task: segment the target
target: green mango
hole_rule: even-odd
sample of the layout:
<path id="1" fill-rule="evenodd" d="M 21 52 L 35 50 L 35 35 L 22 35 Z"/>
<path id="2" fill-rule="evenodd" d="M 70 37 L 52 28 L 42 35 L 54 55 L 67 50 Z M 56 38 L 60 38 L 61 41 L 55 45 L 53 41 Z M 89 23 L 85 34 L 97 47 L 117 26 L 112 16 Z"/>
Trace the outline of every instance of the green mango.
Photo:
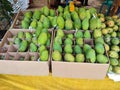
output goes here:
<path id="1" fill-rule="evenodd" d="M 29 24 L 26 20 L 22 20 L 21 25 L 22 29 L 28 29 L 29 28 Z"/>
<path id="2" fill-rule="evenodd" d="M 44 6 L 43 9 L 43 13 L 45 16 L 49 16 L 50 11 L 48 7 L 46 6 Z"/>
<path id="3" fill-rule="evenodd" d="M 32 38 L 32 42 L 36 45 L 38 45 L 37 38 L 38 37 L 34 36 Z"/>
<path id="4" fill-rule="evenodd" d="M 113 66 L 111 65 L 109 65 L 108 72 L 112 72 L 113 68 Z"/>
<path id="5" fill-rule="evenodd" d="M 78 38 L 83 38 L 83 32 L 79 30 L 75 33 L 76 40 Z"/>
<path id="6" fill-rule="evenodd" d="M 84 33 L 84 38 L 87 39 L 91 39 L 91 34 L 87 29 Z"/>
<path id="7" fill-rule="evenodd" d="M 54 51 L 53 51 L 52 55 L 52 59 L 55 61 L 61 61 L 62 60 L 62 56 L 60 52 L 56 50 Z"/>
<path id="8" fill-rule="evenodd" d="M 79 19 L 78 13 L 76 11 L 74 11 L 72 12 L 71 13 L 72 18 L 75 22 L 75 20 Z"/>
<path id="9" fill-rule="evenodd" d="M 32 19 L 37 19 L 38 20 L 40 18 L 41 14 L 39 10 L 37 8 L 34 12 L 32 17 L 34 18 Z"/>
<path id="10" fill-rule="evenodd" d="M 74 29 L 80 30 L 81 28 L 81 21 L 78 17 L 78 19 L 75 19 L 73 23 L 74 25 Z"/>
<path id="11" fill-rule="evenodd" d="M 25 39 L 29 42 L 31 42 L 32 38 L 32 34 L 28 32 L 25 32 Z"/>
<path id="12" fill-rule="evenodd" d="M 92 7 L 90 8 L 89 8 L 91 15 L 98 13 L 97 12 L 96 8 Z"/>
<path id="13" fill-rule="evenodd" d="M 50 16 L 54 16 L 53 17 L 56 15 L 55 10 L 51 9 L 50 10 Z"/>
<path id="14" fill-rule="evenodd" d="M 62 13 L 64 9 L 63 8 L 62 6 L 58 6 L 58 12 L 61 13 Z"/>
<path id="15" fill-rule="evenodd" d="M 74 48 L 74 52 L 77 54 L 81 54 L 82 53 L 82 49 L 79 45 L 75 45 Z"/>
<path id="16" fill-rule="evenodd" d="M 113 72 L 118 73 L 116 74 L 120 74 L 120 66 L 114 66 L 113 68 Z"/>
<path id="17" fill-rule="evenodd" d="M 118 52 L 114 51 L 109 51 L 109 57 L 118 59 L 119 57 L 119 56 Z"/>
<path id="18" fill-rule="evenodd" d="M 41 15 L 40 20 L 39 21 L 43 23 L 44 18 L 46 18 L 46 16 L 45 15 Z"/>
<path id="19" fill-rule="evenodd" d="M 83 46 L 83 38 L 77 38 L 76 40 L 76 44 L 82 46 Z"/>
<path id="20" fill-rule="evenodd" d="M 64 42 L 64 45 L 68 44 L 72 45 L 73 43 L 73 42 L 70 38 L 66 38 Z"/>
<path id="21" fill-rule="evenodd" d="M 103 37 L 99 37 L 95 39 L 95 44 L 98 43 L 104 44 L 104 40 Z"/>
<path id="22" fill-rule="evenodd" d="M 14 42 L 16 45 L 20 45 L 20 44 L 22 40 L 20 38 L 16 38 L 15 37 Z"/>
<path id="23" fill-rule="evenodd" d="M 54 41 L 53 48 L 54 52 L 56 50 L 62 53 L 62 48 L 60 44 L 55 42 Z"/>
<path id="24" fill-rule="evenodd" d="M 75 60 L 74 56 L 72 54 L 66 53 L 64 56 L 65 61 L 70 62 L 74 62 Z"/>
<path id="25" fill-rule="evenodd" d="M 26 17 L 30 19 L 32 16 L 32 11 L 27 11 L 26 13 L 25 11 L 24 17 Z"/>
<path id="26" fill-rule="evenodd" d="M 41 52 L 40 55 L 40 61 L 48 61 L 49 57 L 49 53 L 48 50 L 45 50 Z"/>
<path id="27" fill-rule="evenodd" d="M 25 32 L 20 31 L 19 33 L 18 31 L 17 37 L 20 39 L 24 39 L 25 38 L 24 33 Z"/>
<path id="28" fill-rule="evenodd" d="M 28 42 L 26 40 L 22 40 L 21 45 L 20 43 L 18 51 L 21 52 L 25 52 L 28 46 Z"/>
<path id="29" fill-rule="evenodd" d="M 54 18 L 53 16 L 53 21 L 51 22 L 52 26 L 53 27 L 57 26 L 57 16 L 55 16 Z"/>
<path id="30" fill-rule="evenodd" d="M 48 38 L 47 33 L 43 32 L 41 33 L 40 34 L 37 41 L 38 41 L 38 45 L 45 45 L 47 42 Z"/>
<path id="31" fill-rule="evenodd" d="M 102 25 L 101 21 L 98 17 L 97 19 L 97 28 L 100 29 Z"/>
<path id="32" fill-rule="evenodd" d="M 58 16 L 57 19 L 57 25 L 59 29 L 64 29 L 65 22 L 62 16 Z"/>
<path id="33" fill-rule="evenodd" d="M 110 65 L 115 66 L 119 64 L 117 63 L 119 63 L 117 59 L 114 58 L 110 58 Z"/>
<path id="34" fill-rule="evenodd" d="M 36 52 L 37 51 L 37 47 L 34 43 L 30 43 L 30 52 Z"/>
<path id="35" fill-rule="evenodd" d="M 47 29 L 50 28 L 50 22 L 48 18 L 46 16 L 43 21 L 43 27 Z"/>
<path id="36" fill-rule="evenodd" d="M 63 30 L 59 29 L 58 28 L 57 33 L 56 35 L 62 38 L 64 37 L 64 33 Z"/>
<path id="37" fill-rule="evenodd" d="M 79 16 L 80 20 L 84 20 L 86 17 L 86 11 L 85 10 L 81 11 L 79 9 Z"/>
<path id="38" fill-rule="evenodd" d="M 68 33 L 67 38 L 73 39 L 74 35 L 73 37 L 73 34 L 69 34 Z"/>
<path id="39" fill-rule="evenodd" d="M 71 15 L 69 11 L 65 11 L 63 14 L 63 16 L 65 20 L 70 19 L 71 19 Z"/>
<path id="40" fill-rule="evenodd" d="M 62 38 L 58 36 L 56 36 L 54 40 L 54 42 L 59 43 L 61 46 L 62 42 Z"/>
<path id="41" fill-rule="evenodd" d="M 89 49 L 86 53 L 86 58 L 88 62 L 95 63 L 96 61 L 96 54 L 94 49 Z"/>
<path id="42" fill-rule="evenodd" d="M 23 17 L 25 18 L 21 21 L 24 21 L 29 24 L 30 24 L 31 20 L 31 19 L 27 17 Z"/>
<path id="43" fill-rule="evenodd" d="M 86 10 L 86 18 L 89 19 L 91 18 L 91 15 L 90 10 Z"/>
<path id="44" fill-rule="evenodd" d="M 120 42 L 118 38 L 112 38 L 111 43 L 114 45 L 118 45 Z"/>
<path id="45" fill-rule="evenodd" d="M 114 46 L 111 46 L 111 50 L 116 51 L 114 52 L 119 52 L 120 51 L 120 47 L 116 45 L 112 45 Z"/>
<path id="46" fill-rule="evenodd" d="M 84 44 L 83 49 L 83 50 L 85 53 L 85 54 L 91 49 L 92 49 L 90 45 L 86 44 Z"/>
<path id="47" fill-rule="evenodd" d="M 38 37 L 40 34 L 42 30 L 42 28 L 38 27 L 37 28 L 35 32 L 35 36 Z"/>
<path id="48" fill-rule="evenodd" d="M 95 51 L 99 54 L 104 54 L 105 51 L 104 46 L 104 45 L 100 43 L 96 43 L 95 46 Z"/>
<path id="49" fill-rule="evenodd" d="M 102 33 L 100 29 L 95 29 L 93 33 L 93 37 L 95 38 L 102 37 Z"/>
<path id="50" fill-rule="evenodd" d="M 68 30 L 72 30 L 73 28 L 73 23 L 71 19 L 67 19 L 65 22 L 65 29 Z"/>
<path id="51" fill-rule="evenodd" d="M 37 24 L 37 28 L 42 29 L 43 27 L 43 23 L 40 21 L 38 21 Z"/>
<path id="52" fill-rule="evenodd" d="M 72 53 L 73 52 L 72 47 L 72 45 L 68 44 L 67 43 L 64 47 L 64 52 L 67 53 Z"/>
<path id="53" fill-rule="evenodd" d="M 78 62 L 84 62 L 85 59 L 84 54 L 77 54 L 75 58 L 75 61 Z"/>
<path id="54" fill-rule="evenodd" d="M 35 19 L 30 23 L 30 27 L 33 29 L 36 29 L 37 25 L 37 20 Z"/>
<path id="55" fill-rule="evenodd" d="M 45 45 L 41 45 L 38 49 L 39 53 L 42 53 L 45 49 L 46 51 L 46 49 Z"/>
<path id="56" fill-rule="evenodd" d="M 46 46 L 50 47 L 51 40 L 49 39 L 48 38 L 46 45 Z"/>
<path id="57" fill-rule="evenodd" d="M 97 28 L 97 19 L 93 17 L 90 19 L 90 30 L 93 30 Z"/>
<path id="58" fill-rule="evenodd" d="M 88 30 L 89 28 L 89 19 L 85 18 L 84 20 L 83 18 L 82 25 L 82 29 L 84 30 Z"/>
<path id="59" fill-rule="evenodd" d="M 97 57 L 97 62 L 100 63 L 104 63 L 102 64 L 107 63 L 108 63 L 108 59 L 107 56 L 106 56 L 102 54 L 98 54 Z"/>

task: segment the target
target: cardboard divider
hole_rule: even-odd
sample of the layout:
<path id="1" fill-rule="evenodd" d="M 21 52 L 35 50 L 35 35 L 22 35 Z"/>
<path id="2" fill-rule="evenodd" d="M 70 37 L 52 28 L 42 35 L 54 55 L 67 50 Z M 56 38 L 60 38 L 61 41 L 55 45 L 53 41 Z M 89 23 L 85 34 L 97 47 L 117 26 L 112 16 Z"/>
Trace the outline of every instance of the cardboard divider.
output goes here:
<path id="1" fill-rule="evenodd" d="M 37 52 L 36 53 L 30 52 L 28 52 L 25 58 L 26 61 L 38 61 L 39 56 Z"/>
<path id="2" fill-rule="evenodd" d="M 94 45 L 94 43 L 93 39 L 84 39 L 84 44 Z"/>
<path id="3" fill-rule="evenodd" d="M 5 57 L 6 53 L 0 53 L 0 60 L 5 60 Z"/>
<path id="4" fill-rule="evenodd" d="M 5 58 L 5 60 L 15 60 L 16 53 L 11 52 L 13 53 L 9 52 L 7 52 Z"/>
<path id="5" fill-rule="evenodd" d="M 18 50 L 18 46 L 16 45 L 12 45 L 8 48 L 8 52 L 17 52 Z"/>
<path id="6" fill-rule="evenodd" d="M 10 29 L 10 30 L 6 32 L 5 36 L 3 38 L 1 45 L 1 47 L 5 45 L 9 45 L 14 44 L 14 37 L 17 36 L 18 32 L 22 31 L 23 32 L 27 32 L 34 33 L 35 31 L 36 30 L 31 30 L 17 29 Z"/>
<path id="7" fill-rule="evenodd" d="M 15 58 L 15 60 L 20 61 L 25 61 L 25 58 L 27 53 L 25 53 L 17 52 Z"/>
<path id="8" fill-rule="evenodd" d="M 0 47 L 0 53 L 6 53 L 8 50 L 10 46 L 11 45 L 5 45 L 2 47 Z"/>

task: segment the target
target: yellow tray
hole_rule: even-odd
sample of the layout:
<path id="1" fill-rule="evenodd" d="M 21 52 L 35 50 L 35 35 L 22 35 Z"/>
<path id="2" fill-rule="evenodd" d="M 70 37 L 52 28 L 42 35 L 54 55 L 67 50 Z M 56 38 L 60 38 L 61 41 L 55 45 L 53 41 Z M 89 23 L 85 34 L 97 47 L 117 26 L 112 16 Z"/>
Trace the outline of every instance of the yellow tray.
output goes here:
<path id="1" fill-rule="evenodd" d="M 103 80 L 94 80 L 80 79 L 76 79 L 60 78 L 52 77 L 51 75 L 47 76 L 25 76 L 9 75 L 4 75 L 0 74 L 0 90 L 120 90 L 120 82 L 115 82 L 111 80 L 107 77 Z"/>

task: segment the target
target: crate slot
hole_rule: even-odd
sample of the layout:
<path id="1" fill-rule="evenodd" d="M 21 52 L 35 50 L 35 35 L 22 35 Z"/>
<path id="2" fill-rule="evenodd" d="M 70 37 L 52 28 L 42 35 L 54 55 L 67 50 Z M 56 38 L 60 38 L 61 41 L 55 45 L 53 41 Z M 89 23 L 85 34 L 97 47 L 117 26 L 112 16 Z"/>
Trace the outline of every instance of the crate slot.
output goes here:
<path id="1" fill-rule="evenodd" d="M 10 53 L 8 52 L 5 57 L 5 60 L 15 60 L 16 53 Z"/>
<path id="2" fill-rule="evenodd" d="M 17 53 L 15 57 L 15 60 L 21 61 L 25 61 L 26 53 Z"/>
<path id="3" fill-rule="evenodd" d="M 17 52 L 18 50 L 18 46 L 16 45 L 12 45 L 8 48 L 8 52 Z"/>

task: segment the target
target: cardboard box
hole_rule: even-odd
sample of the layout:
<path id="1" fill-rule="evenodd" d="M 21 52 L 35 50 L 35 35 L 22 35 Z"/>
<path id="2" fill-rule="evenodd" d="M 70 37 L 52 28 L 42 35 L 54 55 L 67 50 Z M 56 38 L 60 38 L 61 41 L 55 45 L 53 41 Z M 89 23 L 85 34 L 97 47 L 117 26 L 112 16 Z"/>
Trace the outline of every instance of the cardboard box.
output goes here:
<path id="1" fill-rule="evenodd" d="M 23 75 L 38 76 L 49 75 L 49 68 L 50 62 L 51 48 L 50 48 L 52 44 L 53 32 L 51 31 L 49 31 L 51 35 L 51 43 L 49 47 L 46 48 L 49 50 L 49 57 L 48 61 L 40 61 L 39 58 L 40 57 L 38 52 L 30 52 L 29 49 L 25 52 L 18 52 L 18 46 L 13 44 L 14 43 L 10 44 L 11 40 L 13 43 L 13 37 L 21 30 L 9 30 L 5 35 L 2 41 L 0 48 L 0 74 L 8 74 Z M 23 30 L 25 31 L 23 32 L 29 32 L 27 31 Z M 31 33 L 34 33 L 30 31 L 28 31 Z"/>
<path id="2" fill-rule="evenodd" d="M 58 77 L 74 78 L 91 79 L 104 79 L 106 75 L 109 65 L 110 64 L 104 64 L 90 63 L 84 63 L 70 62 L 65 62 L 53 61 L 52 59 L 52 75 Z"/>
<path id="3" fill-rule="evenodd" d="M 52 75 L 56 77 L 60 77 L 71 78 L 75 78 L 90 79 L 104 79 L 104 76 L 105 78 L 109 65 L 109 61 L 107 64 L 93 63 L 86 62 L 82 63 L 76 62 L 66 62 L 63 57 L 64 57 L 64 53 L 62 56 L 62 61 L 56 61 L 52 60 L 52 59 L 51 57 L 52 62 L 51 60 L 52 64 Z M 92 39 L 91 39 L 87 41 L 84 41 L 84 43 L 86 43 L 92 46 L 93 48 L 94 46 L 94 44 Z M 65 35 L 69 33 L 75 33 L 75 31 L 64 31 Z M 55 38 L 56 33 L 55 31 L 54 36 Z M 106 55 L 108 54 L 106 53 L 105 53 Z"/>

